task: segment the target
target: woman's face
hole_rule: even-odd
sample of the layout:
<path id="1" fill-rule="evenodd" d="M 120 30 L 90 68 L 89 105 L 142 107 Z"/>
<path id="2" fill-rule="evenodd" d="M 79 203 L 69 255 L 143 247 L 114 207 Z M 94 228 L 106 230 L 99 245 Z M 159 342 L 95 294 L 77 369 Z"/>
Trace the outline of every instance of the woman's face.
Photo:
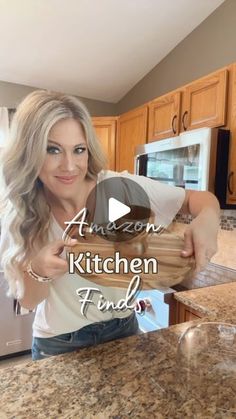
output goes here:
<path id="1" fill-rule="evenodd" d="M 40 173 L 39 178 L 43 183 L 45 188 L 49 190 L 51 193 L 59 198 L 73 198 L 75 199 L 79 192 L 81 184 L 85 179 L 88 168 L 88 151 L 86 139 L 82 127 L 79 122 L 72 118 L 68 118 L 59 121 L 52 127 L 49 133 L 46 159 Z"/>

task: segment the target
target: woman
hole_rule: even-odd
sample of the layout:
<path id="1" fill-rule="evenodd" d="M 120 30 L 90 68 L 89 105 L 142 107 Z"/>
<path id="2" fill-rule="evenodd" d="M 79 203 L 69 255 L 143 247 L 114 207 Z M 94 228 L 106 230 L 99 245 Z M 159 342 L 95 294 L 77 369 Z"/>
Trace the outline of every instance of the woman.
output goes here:
<path id="1" fill-rule="evenodd" d="M 34 360 L 136 333 L 138 328 L 134 312 L 102 312 L 97 310 L 95 303 L 89 307 L 86 317 L 81 314 L 76 291 L 79 287 L 95 286 L 91 282 L 77 275 L 68 274 L 68 266 L 63 253 L 65 243 L 61 239 L 65 227 L 64 222 L 72 219 L 85 205 L 87 197 L 96 184 L 109 176 L 109 172 L 103 171 L 105 160 L 99 144 L 94 133 L 89 115 L 83 104 L 75 97 L 39 90 L 28 95 L 19 106 L 12 123 L 10 140 L 2 156 L 2 207 L 1 262 L 9 287 L 8 295 L 18 298 L 22 306 L 29 309 L 37 308 L 33 328 L 32 356 Z M 195 217 L 185 233 L 185 247 L 182 253 L 183 257 L 195 256 L 197 270 L 201 270 L 216 251 L 216 243 L 219 220 L 219 206 L 215 197 L 207 192 L 184 191 L 180 188 L 171 187 L 139 176 L 138 179 L 151 197 L 154 206 L 163 224 L 168 224 L 179 210 L 190 213 Z M 101 287 L 104 297 L 110 301 L 117 301 L 125 295 L 123 291 L 107 287 Z M 72 239 L 69 244 L 72 248 L 75 243 Z M 126 175 L 135 180 L 137 176 Z"/>

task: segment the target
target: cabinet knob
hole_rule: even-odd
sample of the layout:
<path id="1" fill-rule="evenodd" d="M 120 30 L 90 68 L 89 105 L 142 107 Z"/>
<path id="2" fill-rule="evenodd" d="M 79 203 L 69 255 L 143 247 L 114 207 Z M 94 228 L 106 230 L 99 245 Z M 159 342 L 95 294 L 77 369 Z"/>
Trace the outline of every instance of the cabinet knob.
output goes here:
<path id="1" fill-rule="evenodd" d="M 188 116 L 188 111 L 185 111 L 182 117 L 182 125 L 185 132 L 187 129 L 187 125 L 185 125 L 185 121 L 187 114 Z"/>
<path id="2" fill-rule="evenodd" d="M 231 171 L 228 176 L 227 185 L 229 193 L 231 196 L 233 193 L 233 189 L 231 187 L 231 183 L 230 185 L 231 181 L 232 176 L 233 178 L 234 173 L 235 172 Z"/>
<path id="3" fill-rule="evenodd" d="M 177 115 L 174 115 L 172 119 L 172 130 L 175 135 L 177 132 L 175 122 L 177 119 Z"/>

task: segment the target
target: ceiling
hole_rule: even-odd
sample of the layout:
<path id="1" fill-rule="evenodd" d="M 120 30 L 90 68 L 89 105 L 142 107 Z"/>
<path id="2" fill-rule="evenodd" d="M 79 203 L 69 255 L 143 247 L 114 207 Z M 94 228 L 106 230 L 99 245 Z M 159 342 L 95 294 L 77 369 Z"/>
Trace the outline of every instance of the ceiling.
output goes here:
<path id="1" fill-rule="evenodd" d="M 0 80 L 36 87 L 52 89 L 78 95 L 84 97 L 116 103 L 140 80 L 156 65 L 182 40 L 221 4 L 225 0 L 0 0 Z"/>

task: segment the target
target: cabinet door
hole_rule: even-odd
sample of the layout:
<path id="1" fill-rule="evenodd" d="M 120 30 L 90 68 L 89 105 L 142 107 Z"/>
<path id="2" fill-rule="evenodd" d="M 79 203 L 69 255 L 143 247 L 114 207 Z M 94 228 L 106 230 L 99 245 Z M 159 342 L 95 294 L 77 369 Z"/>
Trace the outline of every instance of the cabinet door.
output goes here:
<path id="1" fill-rule="evenodd" d="M 193 309 L 179 302 L 178 301 L 177 307 L 177 311 L 178 311 L 177 315 L 178 323 L 181 323 L 189 321 L 196 320 L 202 317 L 201 313 L 200 313 Z"/>
<path id="2" fill-rule="evenodd" d="M 226 103 L 227 83 L 228 69 L 223 69 L 225 70 L 218 71 L 210 75 L 188 85 L 184 89 L 184 97 L 182 109 L 181 124 L 181 131 L 204 127 L 216 127 L 225 125 L 226 121 Z"/>
<path id="3" fill-rule="evenodd" d="M 147 126 L 148 106 L 143 106 L 134 110 L 133 110 L 121 115 L 118 119 L 117 142 L 116 152 L 117 154 L 117 165 L 116 169 L 119 171 L 127 170 L 131 173 L 134 173 L 134 164 L 135 150 L 136 146 L 146 143 L 147 135 Z"/>
<path id="4" fill-rule="evenodd" d="M 116 130 L 116 122 L 117 118 L 115 117 L 93 117 L 92 119 L 93 123 L 97 136 L 99 139 L 101 143 L 108 160 L 108 169 L 113 170 L 115 170 L 115 152 Z"/>
<path id="5" fill-rule="evenodd" d="M 179 134 L 180 103 L 181 97 L 181 92 L 176 92 L 174 93 L 165 95 L 149 103 L 149 115 L 148 138 L 148 142 L 155 141 L 161 139 L 175 136 Z"/>

